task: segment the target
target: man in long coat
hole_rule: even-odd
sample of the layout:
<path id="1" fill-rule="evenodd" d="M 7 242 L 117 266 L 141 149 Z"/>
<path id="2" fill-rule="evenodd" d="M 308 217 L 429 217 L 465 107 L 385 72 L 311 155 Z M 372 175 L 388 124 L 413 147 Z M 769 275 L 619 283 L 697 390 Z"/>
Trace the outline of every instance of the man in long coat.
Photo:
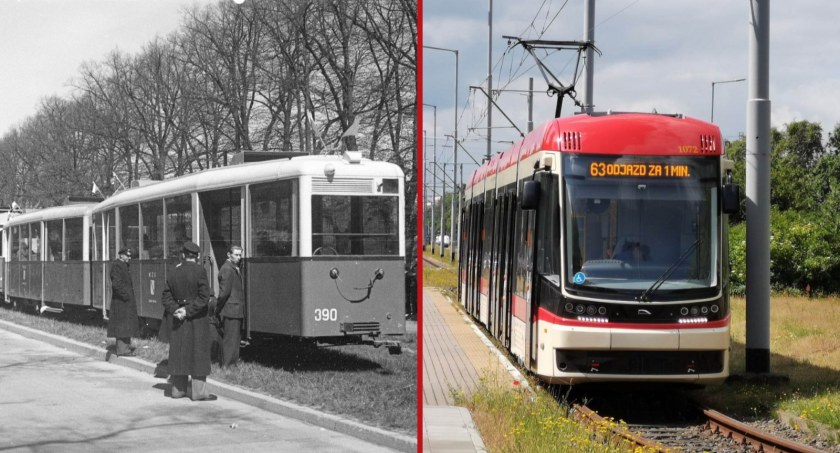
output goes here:
<path id="1" fill-rule="evenodd" d="M 222 266 L 219 272 L 219 294 L 217 304 L 217 313 L 221 319 L 223 333 L 222 344 L 222 357 L 221 366 L 225 367 L 236 364 L 239 358 L 239 352 L 241 337 L 241 327 L 244 316 L 245 298 L 243 280 L 239 266 L 243 251 L 239 245 L 231 245 L 227 252 L 228 258 Z"/>
<path id="2" fill-rule="evenodd" d="M 109 320 L 107 330 L 107 337 L 116 337 L 116 355 L 121 356 L 135 356 L 131 348 L 131 337 L 136 335 L 138 330 L 138 317 L 135 296 L 128 263 L 131 258 L 132 251 L 127 248 L 123 248 L 118 251 L 118 259 L 111 265 L 110 276 L 112 287 L 112 296 Z"/>
<path id="3" fill-rule="evenodd" d="M 193 401 L 204 401 L 218 399 L 215 395 L 206 392 L 206 376 L 210 374 L 211 365 L 210 358 L 210 327 L 208 315 L 208 304 L 210 292 L 204 267 L 197 263 L 197 257 L 200 251 L 199 246 L 192 242 L 186 242 L 183 247 L 184 260 L 168 274 L 165 288 L 162 294 L 162 302 L 167 312 L 172 314 L 173 322 L 170 338 L 168 369 L 172 379 L 172 398 L 181 398 L 189 395 Z M 191 392 L 187 391 L 188 377 L 191 377 Z"/>

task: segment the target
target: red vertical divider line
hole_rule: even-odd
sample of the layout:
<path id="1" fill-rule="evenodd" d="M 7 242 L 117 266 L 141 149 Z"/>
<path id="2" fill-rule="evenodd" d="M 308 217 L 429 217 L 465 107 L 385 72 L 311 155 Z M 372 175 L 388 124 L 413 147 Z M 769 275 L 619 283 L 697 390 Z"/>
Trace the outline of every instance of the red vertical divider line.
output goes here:
<path id="1" fill-rule="evenodd" d="M 423 189 L 424 164 L 423 145 L 422 70 L 423 55 L 422 44 L 423 29 L 422 10 L 422 0 L 417 0 L 417 23 L 416 64 L 416 97 L 417 119 L 416 125 L 417 141 L 417 160 L 416 164 L 417 174 L 416 180 L 417 186 L 417 236 L 418 243 L 416 247 L 417 253 L 416 291 L 417 329 L 417 429 L 418 453 L 423 451 L 423 438 L 422 377 L 423 335 L 422 323 L 423 259 L 423 250 L 422 246 L 424 242 L 423 217 L 424 208 Z"/>

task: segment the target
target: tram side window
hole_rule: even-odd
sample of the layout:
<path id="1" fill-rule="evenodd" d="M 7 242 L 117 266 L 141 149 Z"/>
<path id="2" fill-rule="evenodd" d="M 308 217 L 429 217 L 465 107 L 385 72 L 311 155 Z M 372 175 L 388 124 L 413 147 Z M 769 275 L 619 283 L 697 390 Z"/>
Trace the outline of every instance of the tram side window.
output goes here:
<path id="1" fill-rule="evenodd" d="M 83 259 L 84 241 L 84 237 L 83 218 L 72 218 L 65 220 L 65 260 L 74 261 L 78 261 Z"/>
<path id="2" fill-rule="evenodd" d="M 560 237 L 558 179 L 557 175 L 544 173 L 540 175 L 542 190 L 538 212 L 539 224 L 538 228 L 539 236 L 537 244 L 537 272 L 544 275 L 560 275 Z"/>
<path id="3" fill-rule="evenodd" d="M 166 242 L 167 248 L 165 252 L 167 257 L 172 258 L 179 258 L 183 243 L 192 240 L 192 204 L 190 195 L 184 195 L 165 199 L 166 215 Z"/>
<path id="4" fill-rule="evenodd" d="M 40 261 L 41 241 L 41 230 L 40 223 L 30 223 L 30 229 L 29 252 L 30 252 L 29 259 L 31 261 Z"/>
<path id="5" fill-rule="evenodd" d="M 89 254 L 89 261 L 95 261 L 99 259 L 99 255 L 98 251 L 101 250 L 102 242 L 101 228 L 102 226 L 102 214 L 95 214 L 92 218 L 90 229 Z"/>
<path id="6" fill-rule="evenodd" d="M 399 255 L 399 233 L 398 208 L 399 198 L 395 196 L 358 196 L 312 195 L 312 242 L 313 254 L 366 255 Z"/>
<path id="7" fill-rule="evenodd" d="M 46 223 L 46 228 L 48 240 L 47 243 L 47 252 L 46 261 L 63 261 L 63 220 L 56 220 L 47 222 Z"/>
<path id="8" fill-rule="evenodd" d="M 112 259 L 116 258 L 116 217 L 115 210 L 110 210 L 105 213 L 105 223 L 107 238 L 107 245 L 109 253 L 106 255 Z"/>
<path id="9" fill-rule="evenodd" d="M 19 228 L 20 227 L 16 226 L 11 228 L 9 233 L 10 235 L 9 243 L 12 249 L 10 255 L 10 261 L 19 261 L 20 245 L 20 237 Z"/>
<path id="10" fill-rule="evenodd" d="M 120 248 L 125 247 L 131 248 L 136 255 L 139 249 L 139 222 L 138 205 L 130 205 L 118 208 L 120 223 Z"/>
<path id="11" fill-rule="evenodd" d="M 251 256 L 298 256 L 298 232 L 296 226 L 297 211 L 296 200 L 296 181 L 276 181 L 268 183 L 250 186 L 251 210 L 252 242 L 253 246 Z"/>
<path id="12" fill-rule="evenodd" d="M 141 259 L 160 259 L 164 257 L 163 244 L 163 225 L 164 221 L 163 208 L 163 200 L 157 200 L 141 204 L 142 222 L 142 238 L 141 249 L 138 254 Z"/>
<path id="13" fill-rule="evenodd" d="M 200 245 L 205 249 L 208 238 L 218 266 L 225 261 L 228 247 L 232 244 L 242 245 L 241 236 L 241 187 L 218 190 L 210 192 L 203 192 L 199 194 L 199 198 L 203 214 L 204 230 L 201 238 L 202 242 Z"/>

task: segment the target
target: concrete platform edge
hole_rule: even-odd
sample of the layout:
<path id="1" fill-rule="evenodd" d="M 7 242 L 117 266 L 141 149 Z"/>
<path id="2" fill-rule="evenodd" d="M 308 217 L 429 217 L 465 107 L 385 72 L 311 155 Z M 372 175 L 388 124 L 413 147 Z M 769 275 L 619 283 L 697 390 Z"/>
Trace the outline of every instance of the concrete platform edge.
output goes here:
<path id="1" fill-rule="evenodd" d="M 275 413 L 358 438 L 382 446 L 405 452 L 416 452 L 418 444 L 417 439 L 400 433 L 396 433 L 374 427 L 302 406 L 263 395 L 208 378 L 207 383 L 210 391 L 222 397 L 228 398 Z M 117 357 L 105 349 L 3 320 L 0 320 L 0 328 L 13 332 L 26 337 L 51 344 L 88 357 L 113 363 L 154 375 L 156 365 L 135 357 Z"/>

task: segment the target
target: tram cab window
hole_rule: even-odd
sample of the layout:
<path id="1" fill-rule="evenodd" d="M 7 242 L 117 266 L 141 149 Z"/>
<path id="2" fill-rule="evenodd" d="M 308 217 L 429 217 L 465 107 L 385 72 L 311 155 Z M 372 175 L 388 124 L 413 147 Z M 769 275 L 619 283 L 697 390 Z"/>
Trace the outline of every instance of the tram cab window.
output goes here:
<path id="1" fill-rule="evenodd" d="M 312 195 L 312 249 L 314 254 L 321 248 L 320 254 L 357 255 L 399 255 L 398 220 L 398 210 L 399 198 L 395 196 L 360 196 Z"/>
<path id="2" fill-rule="evenodd" d="M 298 250 L 297 212 L 296 199 L 296 181 L 277 181 L 268 183 L 250 186 L 252 241 L 251 256 L 261 257 L 272 256 L 298 256 Z"/>

